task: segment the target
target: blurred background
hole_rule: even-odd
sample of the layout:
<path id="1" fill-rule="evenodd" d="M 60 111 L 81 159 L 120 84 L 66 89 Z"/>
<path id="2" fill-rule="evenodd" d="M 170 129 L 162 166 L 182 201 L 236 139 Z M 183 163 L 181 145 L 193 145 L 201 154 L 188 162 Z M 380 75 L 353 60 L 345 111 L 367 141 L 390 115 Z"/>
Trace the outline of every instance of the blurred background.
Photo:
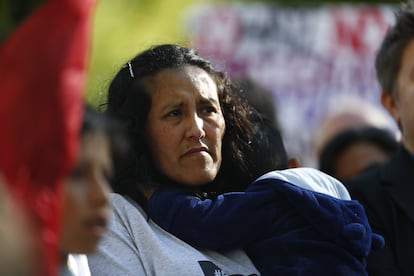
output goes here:
<path id="1" fill-rule="evenodd" d="M 402 1 L 305 1 L 286 0 L 272 1 L 217 1 L 195 0 L 100 0 L 95 11 L 92 34 L 92 43 L 89 75 L 86 90 L 86 101 L 96 106 L 105 102 L 105 91 L 115 72 L 138 52 L 153 45 L 163 43 L 175 43 L 193 47 L 238 79 L 248 79 L 256 82 L 270 94 L 277 110 L 277 119 L 281 128 L 289 154 L 299 158 L 304 166 L 316 166 L 316 153 L 326 134 L 324 129 L 330 116 L 343 112 L 354 112 L 382 127 L 389 128 L 398 135 L 397 129 L 379 103 L 380 90 L 375 78 L 374 59 L 376 51 L 389 25 L 393 23 L 393 9 Z M 45 0 L 0 0 L 0 41 L 4 40 L 23 20 Z"/>

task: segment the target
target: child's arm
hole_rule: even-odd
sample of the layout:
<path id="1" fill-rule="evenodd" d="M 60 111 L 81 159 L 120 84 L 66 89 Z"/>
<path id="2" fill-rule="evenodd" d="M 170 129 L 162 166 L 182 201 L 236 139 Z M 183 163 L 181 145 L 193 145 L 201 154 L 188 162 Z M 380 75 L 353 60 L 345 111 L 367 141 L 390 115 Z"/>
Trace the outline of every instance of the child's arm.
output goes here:
<path id="1" fill-rule="evenodd" d="M 270 204 L 275 198 L 275 194 L 270 190 L 265 187 L 251 191 L 227 193 L 220 195 L 214 200 L 208 199 L 203 200 L 195 196 L 191 196 L 180 191 L 168 189 L 159 189 L 155 191 L 149 201 L 149 215 L 154 221 L 167 231 L 194 246 L 206 248 L 214 250 L 228 250 L 237 248 L 241 248 L 255 240 L 269 230 L 275 214 L 274 204 Z"/>

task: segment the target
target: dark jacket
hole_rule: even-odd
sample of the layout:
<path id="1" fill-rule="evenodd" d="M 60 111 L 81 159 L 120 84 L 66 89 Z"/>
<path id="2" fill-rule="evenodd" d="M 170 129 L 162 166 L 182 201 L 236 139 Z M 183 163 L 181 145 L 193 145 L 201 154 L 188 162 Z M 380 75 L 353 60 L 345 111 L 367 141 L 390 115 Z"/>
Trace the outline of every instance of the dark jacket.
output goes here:
<path id="1" fill-rule="evenodd" d="M 365 262 L 372 245 L 378 244 L 378 237 L 372 233 L 363 208 L 356 200 L 342 200 L 295 186 L 283 180 L 274 178 L 268 173 L 267 177 L 263 177 L 251 184 L 245 192 L 233 192 L 220 195 L 214 200 L 204 200 L 176 191 L 160 189 L 153 194 L 149 203 L 149 215 L 163 228 L 193 245 L 220 251 L 243 247 L 262 275 L 366 275 Z"/>
<path id="2" fill-rule="evenodd" d="M 351 197 L 360 201 L 364 206 L 373 231 L 380 234 L 384 237 L 386 245 L 383 249 L 370 254 L 367 267 L 369 274 L 374 276 L 379 275 L 389 276 L 396 275 L 414 275 L 414 158 L 405 148 L 401 147 L 388 163 L 382 167 L 365 174 L 345 184 L 350 189 Z"/>

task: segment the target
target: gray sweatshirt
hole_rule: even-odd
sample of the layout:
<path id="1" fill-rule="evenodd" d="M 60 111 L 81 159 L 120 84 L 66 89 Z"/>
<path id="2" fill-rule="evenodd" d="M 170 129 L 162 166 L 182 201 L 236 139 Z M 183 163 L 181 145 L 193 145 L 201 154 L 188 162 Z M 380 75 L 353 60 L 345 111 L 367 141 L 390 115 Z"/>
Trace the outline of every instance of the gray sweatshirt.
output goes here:
<path id="1" fill-rule="evenodd" d="M 224 253 L 219 253 L 203 249 L 197 249 L 165 231 L 147 217 L 139 205 L 117 194 L 111 194 L 111 200 L 113 211 L 108 232 L 100 244 L 97 253 L 87 256 L 92 276 L 119 275 L 126 276 L 130 275 L 193 276 L 201 275 L 206 276 L 243 275 L 259 275 L 259 273 L 242 249 Z"/>

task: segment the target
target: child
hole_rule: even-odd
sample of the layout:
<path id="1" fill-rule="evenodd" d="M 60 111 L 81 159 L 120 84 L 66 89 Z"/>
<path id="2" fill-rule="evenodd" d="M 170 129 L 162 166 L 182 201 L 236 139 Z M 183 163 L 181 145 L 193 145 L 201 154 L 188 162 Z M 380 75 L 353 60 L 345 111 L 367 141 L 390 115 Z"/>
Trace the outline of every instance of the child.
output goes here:
<path id="1" fill-rule="evenodd" d="M 81 254 L 91 253 L 96 250 L 98 243 L 105 233 L 110 213 L 110 208 L 108 199 L 110 190 L 108 181 L 112 174 L 111 143 L 111 138 L 109 134 L 108 123 L 103 116 L 87 108 L 85 111 L 83 124 L 81 132 L 79 152 L 76 165 L 69 177 L 63 182 L 63 203 L 64 201 L 61 225 L 62 229 L 61 233 L 59 246 L 60 252 L 60 275 L 80 275 L 85 276 L 90 275 L 86 255 L 76 255 Z"/>

